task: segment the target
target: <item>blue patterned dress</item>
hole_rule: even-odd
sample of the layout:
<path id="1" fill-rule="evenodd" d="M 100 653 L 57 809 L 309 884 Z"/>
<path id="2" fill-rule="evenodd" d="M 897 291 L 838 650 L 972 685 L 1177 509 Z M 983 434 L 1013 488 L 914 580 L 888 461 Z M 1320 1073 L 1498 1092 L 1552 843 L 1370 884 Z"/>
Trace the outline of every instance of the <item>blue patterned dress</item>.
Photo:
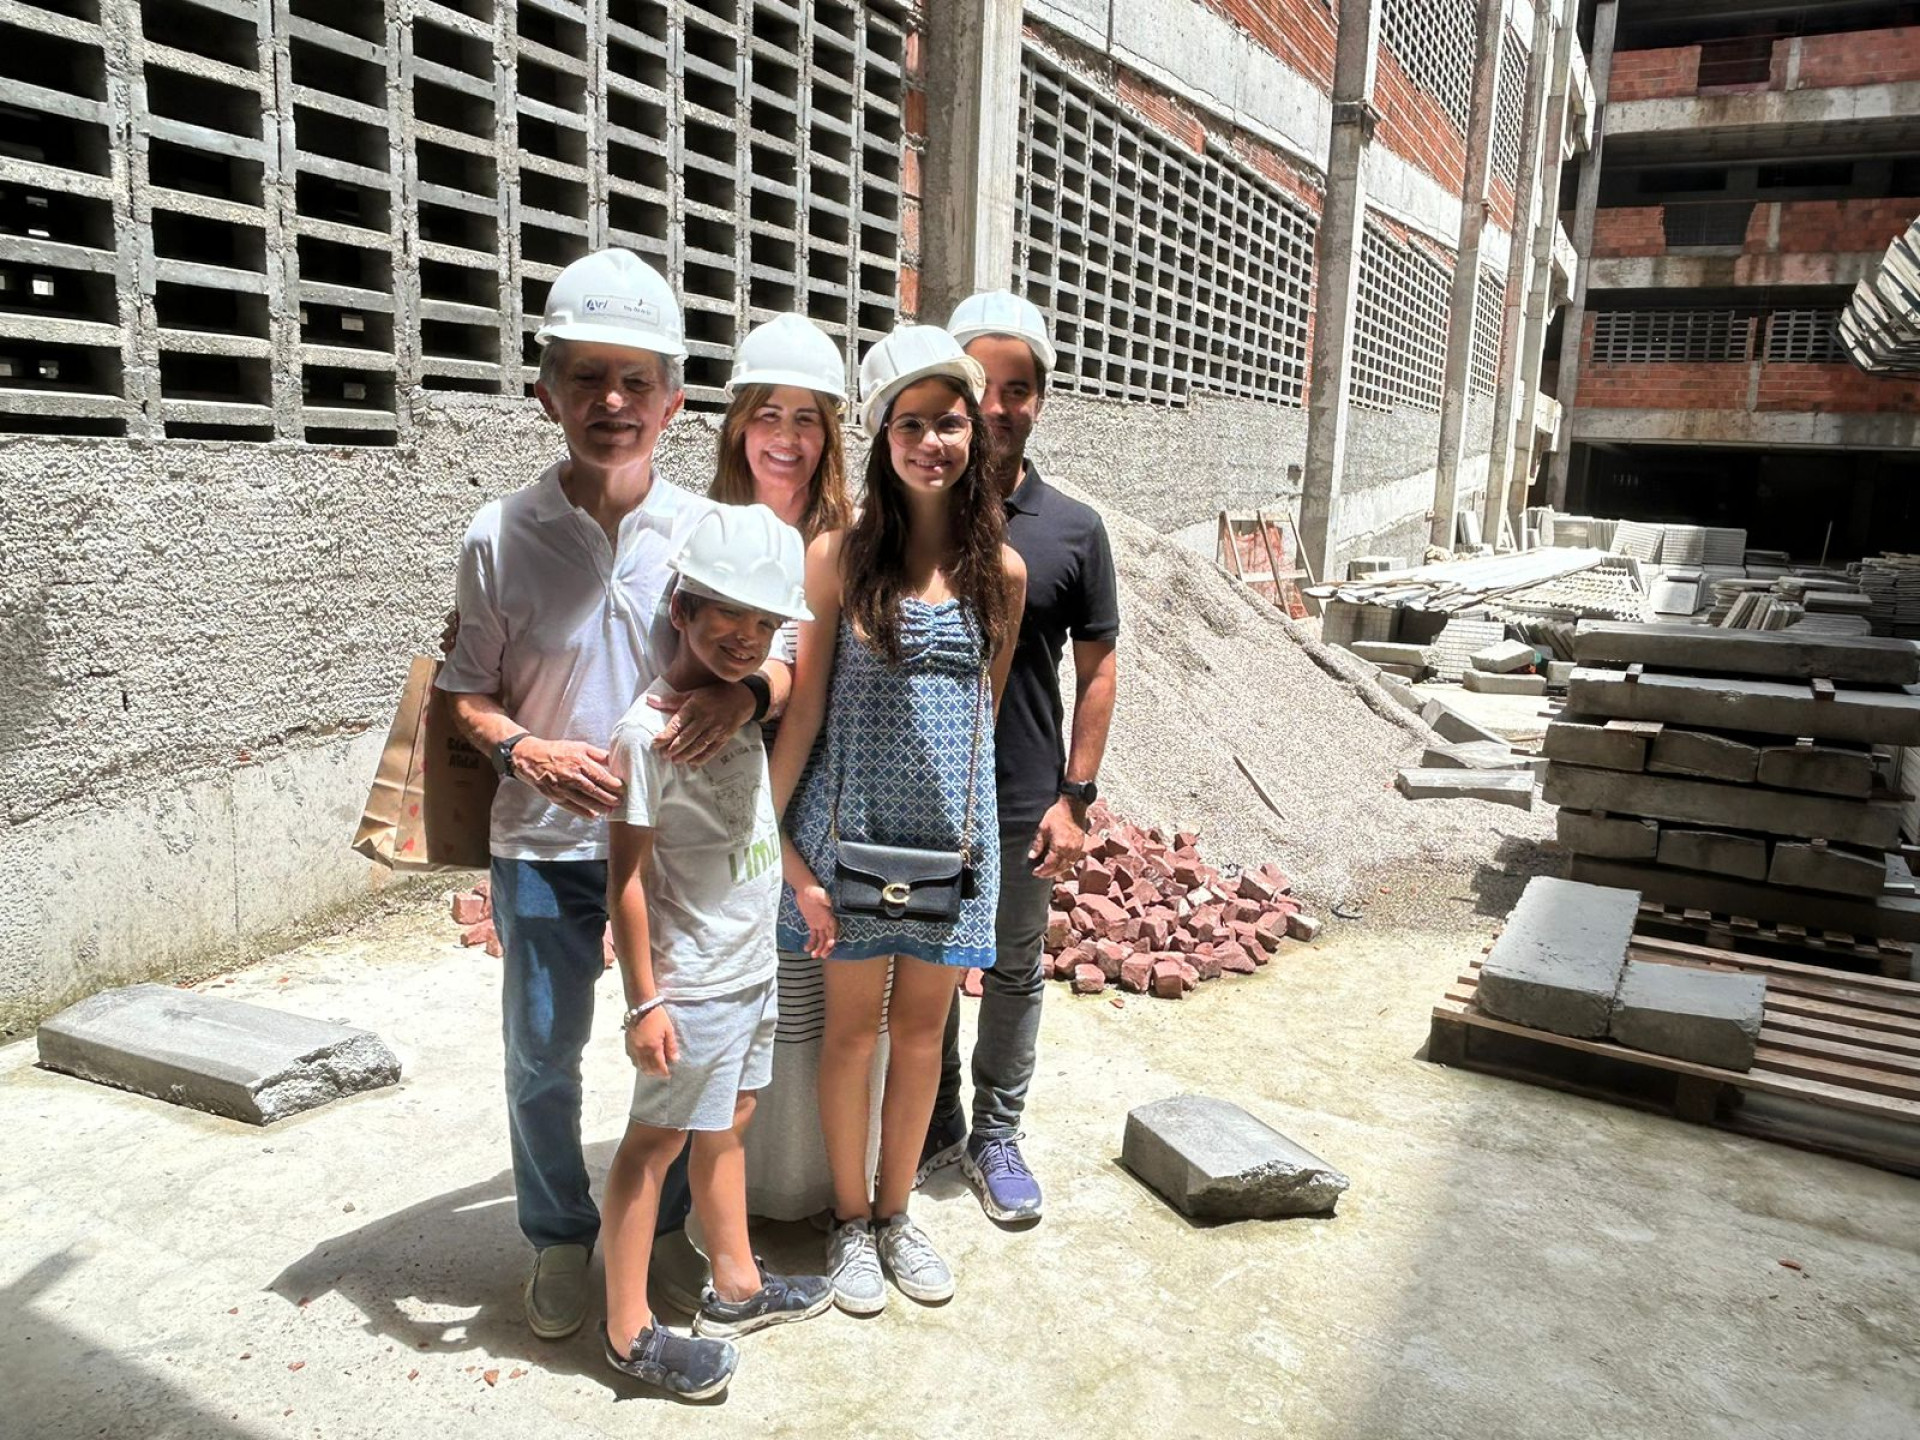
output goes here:
<path id="1" fill-rule="evenodd" d="M 840 839 L 947 851 L 960 848 L 967 805 L 970 746 L 976 744 L 971 835 L 974 858 L 974 889 L 955 924 L 879 917 L 843 917 L 832 958 L 854 960 L 901 954 L 944 965 L 990 967 L 995 959 L 995 923 L 1000 869 L 991 704 L 980 692 L 988 660 L 977 625 L 957 599 L 935 605 L 909 596 L 900 609 L 903 664 L 895 669 L 841 620 L 824 732 L 788 812 L 788 828 L 796 847 L 830 892 L 835 871 L 832 826 L 836 792 Z M 779 915 L 779 943 L 782 950 L 802 951 L 808 933 L 790 888 L 784 888 Z"/>

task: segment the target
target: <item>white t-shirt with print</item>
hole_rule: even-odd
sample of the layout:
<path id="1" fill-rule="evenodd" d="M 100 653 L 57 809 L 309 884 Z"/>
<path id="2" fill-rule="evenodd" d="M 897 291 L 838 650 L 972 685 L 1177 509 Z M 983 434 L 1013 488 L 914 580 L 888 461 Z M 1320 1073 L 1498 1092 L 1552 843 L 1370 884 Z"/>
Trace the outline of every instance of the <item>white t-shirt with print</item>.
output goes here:
<path id="1" fill-rule="evenodd" d="M 773 979 L 777 969 L 775 922 L 781 883 L 781 847 L 764 748 L 756 726 L 742 726 L 716 757 L 696 770 L 661 758 L 651 747 L 670 717 L 646 703 L 646 695 L 672 695 L 664 681 L 655 681 L 619 722 L 611 743 L 612 767 L 625 781 L 625 792 L 608 820 L 655 830 L 651 865 L 645 877 L 652 962 L 657 989 L 677 1002 L 728 994 Z"/>

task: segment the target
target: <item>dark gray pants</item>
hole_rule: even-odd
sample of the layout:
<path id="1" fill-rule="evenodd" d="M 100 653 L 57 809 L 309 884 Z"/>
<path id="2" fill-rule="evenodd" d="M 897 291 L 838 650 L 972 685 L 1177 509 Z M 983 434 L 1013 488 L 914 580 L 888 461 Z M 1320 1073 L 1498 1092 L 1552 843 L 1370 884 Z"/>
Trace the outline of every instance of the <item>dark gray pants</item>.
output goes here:
<path id="1" fill-rule="evenodd" d="M 1016 1135 L 1036 1063 L 1036 1047 L 1045 984 L 1040 966 L 1053 882 L 1036 877 L 1026 854 L 1034 839 L 1033 826 L 1001 833 L 1001 885 L 996 916 L 996 960 L 984 973 L 977 1037 L 972 1057 L 973 1097 L 971 1127 L 974 1133 L 988 1139 L 1009 1139 Z M 961 1108 L 961 1065 L 959 1049 L 959 998 L 957 994 L 947 1022 L 941 1080 L 934 1113 L 937 1117 L 958 1114 Z"/>

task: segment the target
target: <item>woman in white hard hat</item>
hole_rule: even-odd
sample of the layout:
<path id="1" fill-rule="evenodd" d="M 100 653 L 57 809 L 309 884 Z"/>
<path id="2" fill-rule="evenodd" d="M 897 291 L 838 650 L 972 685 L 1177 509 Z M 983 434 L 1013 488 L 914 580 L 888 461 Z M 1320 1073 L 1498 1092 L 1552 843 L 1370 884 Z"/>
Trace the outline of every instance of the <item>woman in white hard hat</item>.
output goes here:
<path id="1" fill-rule="evenodd" d="M 822 533 L 845 529 L 853 519 L 840 417 L 847 391 L 845 358 L 833 340 L 804 316 L 787 313 L 754 328 L 737 348 L 709 498 L 729 505 L 764 504 L 810 543 Z M 819 1122 L 818 1082 L 824 1010 L 820 962 L 796 949 L 780 952 L 779 989 L 782 1002 L 770 1083 L 759 1093 L 759 1121 L 745 1134 L 749 1213 L 777 1221 L 801 1220 L 829 1209 L 834 1194 Z M 770 655 L 791 665 L 797 654 L 799 622 L 783 624 Z M 776 741 L 779 721 L 774 718 L 762 727 L 769 753 Z M 869 1142 L 870 1159 L 877 1157 L 877 1122 Z M 882 1070 L 876 1062 L 872 1088 L 877 1092 Z"/>
<path id="2" fill-rule="evenodd" d="M 968 967 L 993 964 L 999 863 L 992 741 L 994 707 L 1009 670 L 1025 592 L 1025 564 L 1004 543 L 1004 507 L 987 474 L 987 439 L 978 401 L 982 370 L 943 329 L 904 325 L 872 349 L 862 366 L 863 423 L 871 437 L 864 508 L 850 528 L 822 535 L 808 548 L 807 602 L 815 618 L 802 624 L 794 690 L 771 763 L 775 800 L 786 810 L 786 874 L 779 928 L 781 949 L 803 949 L 822 962 L 826 1027 L 819 1084 L 820 1120 L 833 1179 L 834 1221 L 827 1257 L 838 1305 L 853 1313 L 874 1313 L 886 1304 L 883 1270 L 908 1297 L 932 1304 L 954 1293 L 952 1272 L 906 1212 L 938 1083 L 943 1033 L 955 986 Z M 877 1180 L 868 1162 L 869 1079 L 883 1019 L 890 1035 Z"/>

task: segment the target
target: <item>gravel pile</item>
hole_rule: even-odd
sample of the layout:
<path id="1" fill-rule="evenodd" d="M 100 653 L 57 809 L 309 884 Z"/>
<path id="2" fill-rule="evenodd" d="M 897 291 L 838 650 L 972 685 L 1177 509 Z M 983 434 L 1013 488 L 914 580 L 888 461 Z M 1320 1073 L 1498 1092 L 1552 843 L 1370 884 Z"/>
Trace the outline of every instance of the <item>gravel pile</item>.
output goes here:
<path id="1" fill-rule="evenodd" d="M 1552 832 L 1551 811 L 1522 812 L 1480 801 L 1409 802 L 1392 789 L 1396 770 L 1415 763 L 1434 736 L 1419 720 L 1383 694 L 1359 660 L 1326 646 L 1194 552 L 1122 514 L 1105 511 L 1121 585 L 1120 698 L 1101 778 L 1102 791 L 1119 814 L 1142 825 L 1198 832 L 1209 859 L 1251 867 L 1275 859 L 1293 877 L 1297 891 L 1320 903 L 1356 902 L 1399 910 L 1433 892 L 1471 900 L 1470 882 L 1484 905 L 1502 905 L 1509 883 L 1484 869 L 1495 863 L 1510 876 L 1540 868 L 1537 843 Z M 1273 815 L 1235 763 L 1237 756 L 1284 814 Z"/>

